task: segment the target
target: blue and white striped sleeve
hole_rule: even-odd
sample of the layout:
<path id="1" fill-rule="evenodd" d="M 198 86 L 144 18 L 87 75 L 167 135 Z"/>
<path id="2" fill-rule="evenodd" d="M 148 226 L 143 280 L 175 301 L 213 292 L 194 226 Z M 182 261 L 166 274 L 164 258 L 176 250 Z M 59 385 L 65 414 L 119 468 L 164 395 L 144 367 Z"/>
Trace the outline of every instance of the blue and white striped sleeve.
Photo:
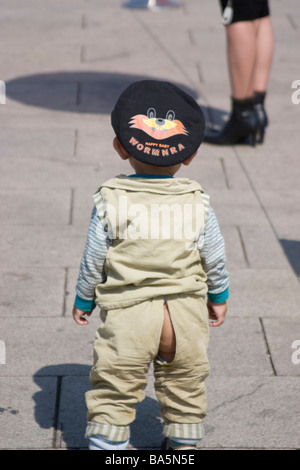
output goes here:
<path id="1" fill-rule="evenodd" d="M 214 211 L 210 206 L 209 208 L 206 224 L 204 230 L 200 236 L 198 242 L 198 246 L 204 270 L 207 276 L 208 292 L 208 298 L 215 303 L 220 303 L 227 300 L 229 296 L 229 278 L 226 266 L 226 258 L 224 238 L 222 237 L 217 219 Z"/>
<path id="2" fill-rule="evenodd" d="M 111 242 L 107 237 L 107 233 L 104 226 L 104 219 L 100 218 L 96 207 L 93 208 L 85 247 L 81 261 L 77 283 L 75 305 L 79 310 L 90 311 L 95 308 L 95 287 L 106 280 L 104 269 L 105 262 L 108 250 Z"/>

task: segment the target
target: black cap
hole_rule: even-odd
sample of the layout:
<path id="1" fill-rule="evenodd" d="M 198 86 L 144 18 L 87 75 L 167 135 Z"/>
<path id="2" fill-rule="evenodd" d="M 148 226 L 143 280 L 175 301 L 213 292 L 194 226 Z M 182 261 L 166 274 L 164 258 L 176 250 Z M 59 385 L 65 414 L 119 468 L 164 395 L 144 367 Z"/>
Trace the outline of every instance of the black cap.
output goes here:
<path id="1" fill-rule="evenodd" d="M 112 112 L 111 117 L 112 126 L 118 139 L 129 155 L 139 161 L 156 166 L 171 166 L 182 162 L 195 153 L 203 139 L 205 124 L 204 116 L 201 109 L 194 99 L 183 90 L 168 82 L 151 80 L 144 80 L 132 84 L 121 94 Z"/>

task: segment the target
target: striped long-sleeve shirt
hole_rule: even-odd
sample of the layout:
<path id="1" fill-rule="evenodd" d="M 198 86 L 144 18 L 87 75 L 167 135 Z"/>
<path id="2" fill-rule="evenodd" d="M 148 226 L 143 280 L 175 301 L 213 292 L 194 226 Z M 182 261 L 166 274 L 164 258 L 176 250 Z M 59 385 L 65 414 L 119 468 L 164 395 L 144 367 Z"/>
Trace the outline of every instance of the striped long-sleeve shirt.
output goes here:
<path id="1" fill-rule="evenodd" d="M 80 266 L 76 290 L 76 298 L 75 303 L 76 307 L 84 311 L 89 311 L 95 309 L 95 304 L 94 297 L 96 284 L 105 282 L 106 278 L 104 269 L 106 257 L 111 241 L 105 229 L 105 207 L 101 198 L 92 212 L 86 243 Z M 208 298 L 215 303 L 220 303 L 228 299 L 229 291 L 229 280 L 226 268 L 226 258 L 224 240 L 221 234 L 216 216 L 214 211 L 209 205 L 209 198 L 204 196 L 204 203 L 206 207 L 206 224 L 198 240 L 197 246 L 200 251 L 200 255 L 204 270 L 207 276 L 208 294 Z"/>

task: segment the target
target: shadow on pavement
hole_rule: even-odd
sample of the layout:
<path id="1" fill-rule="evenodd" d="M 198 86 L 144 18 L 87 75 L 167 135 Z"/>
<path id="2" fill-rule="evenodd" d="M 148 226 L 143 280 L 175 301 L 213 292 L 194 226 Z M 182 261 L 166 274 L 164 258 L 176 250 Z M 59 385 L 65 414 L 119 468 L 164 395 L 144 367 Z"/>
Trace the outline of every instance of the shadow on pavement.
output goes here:
<path id="1" fill-rule="evenodd" d="M 47 73 L 18 77 L 7 82 L 6 85 L 6 97 L 29 106 L 33 106 L 56 111 L 60 111 L 91 114 L 110 114 L 116 101 L 124 89 L 132 83 L 140 80 L 153 79 L 153 77 L 139 75 L 89 71 L 84 72 L 78 71 L 71 72 L 61 72 Z M 207 126 L 207 130 L 218 130 L 223 127 L 225 121 L 228 113 L 218 109 L 201 105 L 203 111 L 206 119 Z M 197 101 L 200 95 L 197 92 L 184 84 L 173 82 L 179 87 L 188 93 Z"/>
<path id="2" fill-rule="evenodd" d="M 76 449 L 87 449 L 89 442 L 85 439 L 86 417 L 85 392 L 90 389 L 89 378 L 90 366 L 79 364 L 61 364 L 44 367 L 37 371 L 33 378 L 35 383 L 39 386 L 40 390 L 34 394 L 33 398 L 35 405 L 35 420 L 42 429 L 53 429 L 52 447 L 58 449 L 65 448 L 69 450 Z M 163 439 L 161 422 L 159 418 L 160 405 L 154 398 L 146 397 L 143 402 L 137 405 L 135 421 L 131 424 L 131 435 L 130 444 L 138 449 L 149 449 L 159 448 Z"/>
<path id="3" fill-rule="evenodd" d="M 294 271 L 299 278 L 300 276 L 300 241 L 283 239 L 279 240 L 284 251 Z"/>
<path id="4" fill-rule="evenodd" d="M 38 74 L 19 77 L 11 80 L 6 83 L 6 93 L 8 98 L 18 101 L 24 104 L 53 110 L 74 112 L 79 113 L 85 113 L 110 114 L 113 107 L 117 99 L 124 89 L 132 83 L 136 81 L 154 78 L 147 76 L 115 73 L 86 71 L 86 72 L 75 71 L 73 72 L 61 72 Z M 177 83 L 177 85 L 195 98 L 197 98 L 197 93 L 183 84 Z"/>

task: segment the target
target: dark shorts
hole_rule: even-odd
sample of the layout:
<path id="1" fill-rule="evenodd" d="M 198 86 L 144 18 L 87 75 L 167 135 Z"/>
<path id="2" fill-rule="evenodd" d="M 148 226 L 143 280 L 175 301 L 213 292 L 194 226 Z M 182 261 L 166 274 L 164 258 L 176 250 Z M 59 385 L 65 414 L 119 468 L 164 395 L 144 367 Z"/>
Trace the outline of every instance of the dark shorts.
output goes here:
<path id="1" fill-rule="evenodd" d="M 268 0 L 233 0 L 232 2 L 234 14 L 233 13 L 233 18 L 231 23 L 242 21 L 250 21 L 264 17 L 269 16 L 270 14 Z M 227 0 L 219 0 L 221 5 L 222 13 L 225 8 L 228 2 Z"/>

